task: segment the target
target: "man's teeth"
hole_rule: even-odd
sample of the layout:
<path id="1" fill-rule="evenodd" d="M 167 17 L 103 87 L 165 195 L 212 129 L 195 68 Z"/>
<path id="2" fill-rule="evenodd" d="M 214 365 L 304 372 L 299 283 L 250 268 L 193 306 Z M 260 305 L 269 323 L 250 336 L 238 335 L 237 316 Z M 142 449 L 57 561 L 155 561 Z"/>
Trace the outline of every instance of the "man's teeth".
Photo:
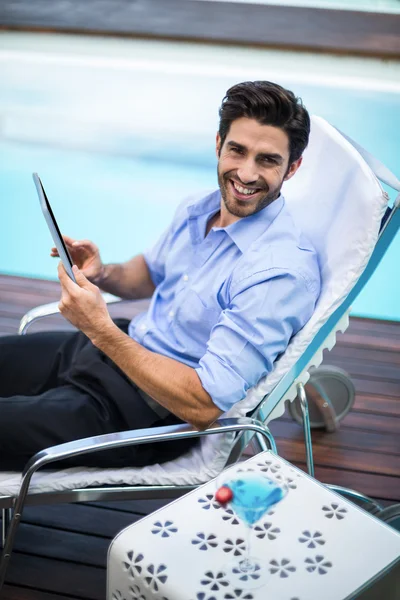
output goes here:
<path id="1" fill-rule="evenodd" d="M 234 182 L 233 183 L 233 184 L 235 188 L 238 192 L 242 194 L 249 195 L 253 194 L 258 190 L 247 188 L 245 188 L 240 186 Z"/>

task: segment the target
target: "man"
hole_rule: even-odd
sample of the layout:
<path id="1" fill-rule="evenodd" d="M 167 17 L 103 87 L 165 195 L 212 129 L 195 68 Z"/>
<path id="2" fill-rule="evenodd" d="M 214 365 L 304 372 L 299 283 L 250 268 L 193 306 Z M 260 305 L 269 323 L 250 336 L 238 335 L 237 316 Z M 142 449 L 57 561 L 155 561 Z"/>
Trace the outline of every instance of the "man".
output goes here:
<path id="1" fill-rule="evenodd" d="M 65 441 L 109 432 L 185 421 L 202 430 L 245 396 L 247 390 L 272 369 L 273 362 L 312 314 L 321 287 L 316 252 L 294 224 L 280 192 L 283 182 L 297 173 L 308 140 L 310 123 L 307 111 L 293 93 L 271 82 L 247 82 L 231 87 L 222 103 L 216 144 L 219 190 L 200 198 L 188 199 L 179 207 L 169 228 L 154 248 L 122 265 L 103 265 L 97 247 L 91 242 L 65 238 L 73 259 L 76 284 L 70 280 L 60 262 L 58 272 L 62 290 L 59 308 L 62 314 L 79 329 L 79 333 L 47 333 L 2 338 L 0 349 L 0 469 L 20 469 L 36 451 Z M 137 465 L 170 459 L 194 442 L 141 446 L 84 457 L 85 464 L 102 466 Z M 99 289 L 124 298 L 151 298 L 149 309 L 128 323 L 113 323 Z"/>

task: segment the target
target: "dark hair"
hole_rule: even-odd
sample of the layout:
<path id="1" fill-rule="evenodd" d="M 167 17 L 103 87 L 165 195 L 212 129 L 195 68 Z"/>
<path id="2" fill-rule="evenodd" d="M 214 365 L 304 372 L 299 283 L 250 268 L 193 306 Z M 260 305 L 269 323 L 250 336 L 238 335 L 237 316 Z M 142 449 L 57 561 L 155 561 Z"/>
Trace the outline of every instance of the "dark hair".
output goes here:
<path id="1" fill-rule="evenodd" d="M 289 137 L 289 166 L 301 156 L 308 143 L 310 128 L 310 120 L 309 115 L 300 98 L 296 97 L 293 93 L 277 84 L 266 81 L 255 81 L 236 84 L 227 91 L 219 110 L 220 121 L 219 132 L 222 146 L 229 131 L 232 122 L 242 117 L 256 119 L 261 125 L 271 125 L 282 129 Z"/>

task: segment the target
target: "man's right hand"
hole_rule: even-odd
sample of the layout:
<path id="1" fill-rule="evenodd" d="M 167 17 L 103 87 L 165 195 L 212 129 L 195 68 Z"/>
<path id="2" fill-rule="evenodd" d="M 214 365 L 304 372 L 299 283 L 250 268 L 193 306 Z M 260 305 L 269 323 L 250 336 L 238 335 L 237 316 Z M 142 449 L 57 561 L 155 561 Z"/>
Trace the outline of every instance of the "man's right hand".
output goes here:
<path id="1" fill-rule="evenodd" d="M 63 236 L 64 241 L 72 259 L 73 263 L 77 265 L 87 279 L 96 284 L 101 280 L 104 270 L 104 266 L 101 260 L 99 250 L 95 244 L 89 240 L 75 240 L 67 236 Z M 54 246 L 51 250 L 51 257 L 59 257 L 59 253 Z"/>

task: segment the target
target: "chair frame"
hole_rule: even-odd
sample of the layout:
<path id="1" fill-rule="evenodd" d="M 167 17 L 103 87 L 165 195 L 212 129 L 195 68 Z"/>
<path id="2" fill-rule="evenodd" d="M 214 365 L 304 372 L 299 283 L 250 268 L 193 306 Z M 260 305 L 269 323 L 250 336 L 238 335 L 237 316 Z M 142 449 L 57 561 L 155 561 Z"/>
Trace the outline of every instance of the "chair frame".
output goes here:
<path id="1" fill-rule="evenodd" d="M 21 487 L 18 495 L 0 497 L 0 507 L 3 513 L 2 535 L 3 549 L 0 565 L 0 592 L 3 586 L 15 536 L 25 504 L 33 505 L 57 503 L 142 498 L 175 498 L 198 486 L 144 485 L 106 487 L 68 490 L 68 491 L 28 495 L 29 485 L 33 474 L 41 467 L 57 460 L 112 448 L 182 438 L 201 437 L 205 435 L 234 432 L 238 434 L 226 464 L 231 464 L 239 460 L 245 448 L 252 442 L 258 451 L 269 449 L 277 454 L 275 442 L 266 424 L 282 399 L 292 400 L 299 395 L 302 412 L 308 473 L 313 476 L 314 472 L 311 438 L 307 401 L 304 385 L 308 379 L 308 369 L 322 363 L 323 349 L 331 349 L 335 343 L 337 330 L 344 331 L 348 325 L 348 317 L 351 305 L 375 270 L 400 227 L 400 193 L 396 199 L 389 215 L 381 229 L 378 239 L 367 266 L 357 282 L 342 303 L 319 330 L 292 368 L 285 374 L 272 391 L 263 398 L 252 414 L 252 418 L 220 419 L 207 430 L 197 431 L 189 425 L 181 425 L 123 432 L 83 439 L 53 447 L 37 453 L 28 463 L 23 471 Z M 37 319 L 58 312 L 53 303 L 32 310 L 21 321 L 20 334 L 25 334 L 29 326 Z M 400 192 L 400 182 L 383 166 L 385 172 L 375 173 L 379 179 Z M 357 500 L 374 502 L 362 494 L 339 486 L 328 486 L 332 489 Z M 118 301 L 115 297 L 108 295 L 108 303 Z M 392 176 L 384 178 L 387 173 Z"/>

